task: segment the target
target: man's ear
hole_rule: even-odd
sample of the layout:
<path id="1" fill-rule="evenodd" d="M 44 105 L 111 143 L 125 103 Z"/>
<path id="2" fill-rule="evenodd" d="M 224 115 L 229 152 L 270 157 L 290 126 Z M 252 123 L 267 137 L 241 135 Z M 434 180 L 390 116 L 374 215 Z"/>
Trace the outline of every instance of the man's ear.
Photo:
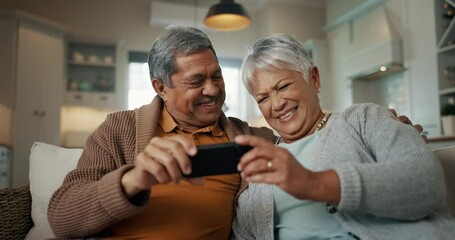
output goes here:
<path id="1" fill-rule="evenodd" d="M 166 86 L 162 82 L 157 79 L 152 79 L 152 85 L 156 93 L 164 100 L 165 100 L 166 96 L 166 89 L 165 91 Z"/>

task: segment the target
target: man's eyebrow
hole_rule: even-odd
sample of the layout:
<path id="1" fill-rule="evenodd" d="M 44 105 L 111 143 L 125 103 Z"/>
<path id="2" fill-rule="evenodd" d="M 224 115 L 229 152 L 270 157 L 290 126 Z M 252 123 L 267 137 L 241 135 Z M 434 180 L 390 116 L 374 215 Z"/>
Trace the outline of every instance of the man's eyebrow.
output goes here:
<path id="1" fill-rule="evenodd" d="M 214 73 L 221 73 L 222 71 L 221 67 L 219 67 L 214 71 L 212 72 Z"/>

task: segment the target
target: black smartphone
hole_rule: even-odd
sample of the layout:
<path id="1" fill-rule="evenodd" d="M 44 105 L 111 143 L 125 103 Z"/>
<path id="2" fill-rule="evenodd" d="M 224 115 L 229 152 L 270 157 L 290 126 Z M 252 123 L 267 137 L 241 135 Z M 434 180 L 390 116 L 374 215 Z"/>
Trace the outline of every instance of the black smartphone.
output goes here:
<path id="1" fill-rule="evenodd" d="M 191 165 L 192 165 L 192 173 L 187 175 L 183 174 L 184 177 L 190 178 L 206 176 L 227 174 L 238 173 L 237 166 L 243 154 L 249 151 L 253 147 L 244 145 L 240 145 L 236 143 L 225 143 L 221 144 L 216 144 L 197 146 L 198 150 L 196 155 L 192 157 L 190 156 Z"/>

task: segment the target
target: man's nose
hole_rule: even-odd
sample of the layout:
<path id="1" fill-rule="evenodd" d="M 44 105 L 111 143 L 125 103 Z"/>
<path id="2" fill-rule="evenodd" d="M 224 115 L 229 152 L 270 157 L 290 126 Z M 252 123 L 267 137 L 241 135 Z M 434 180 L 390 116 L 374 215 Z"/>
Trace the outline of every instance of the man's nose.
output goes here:
<path id="1" fill-rule="evenodd" d="M 219 92 L 219 87 L 214 81 L 210 80 L 209 80 L 205 82 L 203 89 L 203 95 L 210 96 L 216 96 Z"/>

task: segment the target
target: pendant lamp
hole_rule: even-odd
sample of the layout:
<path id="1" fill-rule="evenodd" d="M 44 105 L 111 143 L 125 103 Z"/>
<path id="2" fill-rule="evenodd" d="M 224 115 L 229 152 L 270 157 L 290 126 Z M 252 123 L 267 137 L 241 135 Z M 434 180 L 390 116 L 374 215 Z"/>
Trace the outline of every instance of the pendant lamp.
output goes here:
<path id="1" fill-rule="evenodd" d="M 246 11 L 243 6 L 234 2 L 234 0 L 221 0 L 220 3 L 214 5 L 210 7 L 209 11 L 204 21 L 205 25 L 210 28 L 221 31 L 232 31 L 239 30 L 245 28 L 251 24 L 251 21 Z"/>

